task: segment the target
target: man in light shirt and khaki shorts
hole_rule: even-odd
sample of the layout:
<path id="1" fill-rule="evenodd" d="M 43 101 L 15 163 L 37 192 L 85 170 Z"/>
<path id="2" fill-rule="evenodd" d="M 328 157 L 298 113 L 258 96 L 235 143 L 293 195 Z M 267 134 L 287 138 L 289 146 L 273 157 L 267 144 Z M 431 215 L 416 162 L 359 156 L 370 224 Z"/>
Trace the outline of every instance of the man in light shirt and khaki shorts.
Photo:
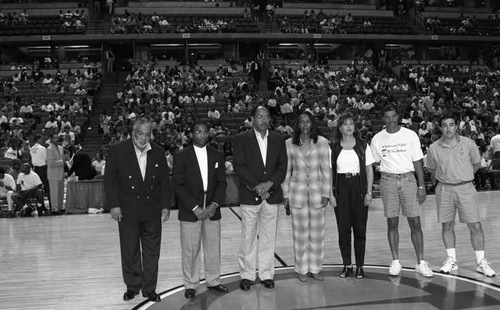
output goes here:
<path id="1" fill-rule="evenodd" d="M 402 267 L 399 261 L 399 216 L 400 212 L 407 218 L 411 231 L 411 238 L 417 257 L 416 272 L 425 277 L 432 277 L 433 273 L 424 259 L 423 236 L 420 219 L 421 209 L 420 205 L 426 200 L 426 191 L 424 185 L 424 177 L 422 160 L 423 156 L 419 139 L 416 133 L 399 125 L 399 115 L 394 106 L 390 105 L 383 108 L 383 114 L 386 128 L 375 135 L 370 146 L 376 163 L 380 161 L 380 170 L 381 174 L 380 189 L 388 226 L 388 239 L 393 260 L 389 268 L 389 274 L 394 277 L 400 274 Z"/>
<path id="2" fill-rule="evenodd" d="M 441 273 L 447 274 L 458 269 L 455 246 L 456 240 L 454 229 L 457 210 L 460 223 L 466 223 L 470 231 L 471 241 L 476 257 L 476 271 L 488 277 L 496 276 L 485 257 L 484 250 L 484 233 L 482 228 L 476 190 L 473 183 L 475 173 L 481 166 L 481 157 L 476 143 L 470 139 L 457 134 L 458 124 L 456 116 L 448 114 L 441 118 L 442 138 L 435 142 L 430 146 L 426 160 L 428 168 L 435 179 L 439 181 L 436 187 L 436 196 L 438 216 L 438 222 L 442 224 L 442 236 L 447 254 L 447 258 L 440 269 Z"/>

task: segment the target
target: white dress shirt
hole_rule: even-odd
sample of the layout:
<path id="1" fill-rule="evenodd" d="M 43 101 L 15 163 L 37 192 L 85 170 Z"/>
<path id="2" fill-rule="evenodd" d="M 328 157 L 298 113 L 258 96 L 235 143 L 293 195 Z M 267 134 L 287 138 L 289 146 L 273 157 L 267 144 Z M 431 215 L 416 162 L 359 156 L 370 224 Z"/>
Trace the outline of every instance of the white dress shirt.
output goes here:
<path id="1" fill-rule="evenodd" d="M 206 145 L 202 148 L 193 145 L 198 163 L 200 171 L 202 177 L 203 187 L 204 191 L 206 192 L 208 188 L 208 158 Z"/>
<path id="2" fill-rule="evenodd" d="M 151 145 L 149 142 L 144 150 L 144 151 L 139 150 L 134 143 L 134 147 L 139 166 L 143 180 L 145 179 L 146 170 L 147 164 L 147 153 L 150 149 L 151 151 Z"/>
<path id="3" fill-rule="evenodd" d="M 38 167 L 44 166 L 47 164 L 46 159 L 46 148 L 38 143 L 35 143 L 30 149 L 30 153 L 32 161 L 33 166 Z"/>
<path id="4" fill-rule="evenodd" d="M 262 137 L 262 135 L 256 131 L 254 130 L 257 140 L 262 158 L 265 167 L 266 163 L 267 151 L 268 145 L 268 141 L 269 131 L 266 131 L 266 133 L 264 137 Z"/>

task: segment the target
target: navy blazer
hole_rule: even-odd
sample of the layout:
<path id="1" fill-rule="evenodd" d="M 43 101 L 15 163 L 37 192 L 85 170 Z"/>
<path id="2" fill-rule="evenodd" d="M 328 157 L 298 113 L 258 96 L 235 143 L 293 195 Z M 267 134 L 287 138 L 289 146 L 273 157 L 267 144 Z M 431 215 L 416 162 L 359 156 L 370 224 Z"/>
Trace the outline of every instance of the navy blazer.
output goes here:
<path id="1" fill-rule="evenodd" d="M 165 208 L 170 209 L 171 196 L 169 182 L 169 172 L 165 154 L 163 148 L 151 142 L 151 149 L 147 153 L 147 163 L 145 177 L 143 181 L 132 140 L 127 140 L 114 144 L 109 148 L 106 163 L 104 179 L 104 184 L 108 209 L 120 207 L 124 220 L 149 220 L 157 218 L 161 218 L 161 210 Z"/>
<path id="2" fill-rule="evenodd" d="M 233 163 L 234 169 L 239 179 L 239 196 L 240 204 L 256 205 L 262 202 L 260 198 L 252 189 L 260 183 L 272 181 L 273 185 L 270 191 L 271 196 L 266 200 L 270 204 L 279 204 L 283 202 L 283 195 L 281 185 L 285 178 L 287 169 L 287 156 L 285 142 L 284 138 L 276 132 L 269 130 L 267 154 L 266 155 L 266 165 L 264 165 L 255 133 L 255 130 L 252 129 L 239 134 L 233 138 L 233 155 L 234 159 Z"/>
<path id="3" fill-rule="evenodd" d="M 196 206 L 203 207 L 204 191 L 202 178 L 194 147 L 195 146 L 191 145 L 174 154 L 173 169 L 173 176 L 176 200 L 179 209 L 178 218 L 181 221 L 196 222 L 198 219 L 192 210 Z M 223 154 L 207 145 L 208 175 L 208 184 L 206 194 L 206 206 L 213 202 L 221 206 L 225 200 L 226 183 L 225 166 L 225 160 Z M 221 220 L 220 208 L 217 208 L 215 213 L 210 220 Z"/>

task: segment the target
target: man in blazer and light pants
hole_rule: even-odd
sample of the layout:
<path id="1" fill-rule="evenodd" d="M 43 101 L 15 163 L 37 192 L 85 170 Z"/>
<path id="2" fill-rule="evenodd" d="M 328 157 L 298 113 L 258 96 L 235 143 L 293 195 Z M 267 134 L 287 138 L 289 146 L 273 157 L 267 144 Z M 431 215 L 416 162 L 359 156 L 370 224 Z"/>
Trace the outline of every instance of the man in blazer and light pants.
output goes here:
<path id="1" fill-rule="evenodd" d="M 161 300 L 160 296 L 155 292 L 158 274 L 158 264 L 160 253 L 161 243 L 162 221 L 169 219 L 171 202 L 171 190 L 169 184 L 169 172 L 163 148 L 149 141 L 152 133 L 151 119 L 140 116 L 133 125 L 132 138 L 115 144 L 109 147 L 104 182 L 107 204 L 110 209 L 111 217 L 118 222 L 123 278 L 128 290 L 122 295 L 125 301 L 132 299 L 142 290 L 142 295 L 151 301 L 157 302 Z"/>
<path id="2" fill-rule="evenodd" d="M 64 185 L 64 165 L 63 156 L 64 152 L 63 147 L 58 144 L 59 138 L 58 133 L 51 133 L 50 138 L 50 144 L 46 150 L 47 168 L 47 177 L 49 185 L 49 189 L 52 212 L 52 215 L 57 215 L 61 213 L 63 205 Z"/>
<path id="3" fill-rule="evenodd" d="M 225 161 L 224 156 L 218 151 L 208 146 L 209 128 L 205 123 L 198 122 L 193 124 L 191 130 L 193 137 L 193 145 L 189 146 L 178 152 L 174 155 L 173 170 L 174 185 L 177 204 L 179 209 L 178 218 L 180 222 L 180 232 L 182 252 L 182 266 L 186 299 L 194 298 L 200 280 L 201 262 L 201 246 L 203 242 L 207 288 L 222 293 L 227 293 L 228 289 L 220 283 L 220 265 L 221 213 L 219 207 L 224 201 L 226 188 Z"/>
<path id="4" fill-rule="evenodd" d="M 287 158 L 284 140 L 278 133 L 269 131 L 270 114 L 267 108 L 263 106 L 257 106 L 252 111 L 252 119 L 253 129 L 237 135 L 233 140 L 234 152 L 234 169 L 240 181 L 239 187 L 242 224 L 242 241 L 238 257 L 241 281 L 240 288 L 245 291 L 249 290 L 256 277 L 257 262 L 258 260 L 259 278 L 266 288 L 274 288 L 274 255 L 277 221 L 278 207 L 283 201 L 283 196 L 281 185 L 285 178 L 287 166 Z"/>

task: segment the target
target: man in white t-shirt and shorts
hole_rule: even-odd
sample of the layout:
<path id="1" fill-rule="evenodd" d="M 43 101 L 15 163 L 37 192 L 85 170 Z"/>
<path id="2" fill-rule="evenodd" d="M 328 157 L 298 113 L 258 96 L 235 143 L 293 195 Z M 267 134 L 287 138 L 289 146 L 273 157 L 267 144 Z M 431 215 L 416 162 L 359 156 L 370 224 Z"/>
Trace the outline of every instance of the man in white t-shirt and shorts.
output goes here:
<path id="1" fill-rule="evenodd" d="M 24 210 L 28 207 L 26 203 L 28 198 L 37 198 L 38 203 L 44 208 L 43 195 L 42 187 L 43 185 L 39 175 L 32 171 L 30 165 L 24 162 L 21 167 L 21 172 L 18 176 L 17 180 L 18 190 L 12 197 L 12 199 L 17 206 L 22 206 L 22 210 Z M 38 215 L 38 210 L 34 210 L 30 215 Z"/>
<path id="2" fill-rule="evenodd" d="M 380 190 L 384 207 L 384 214 L 387 219 L 388 229 L 388 239 L 393 259 L 389 269 L 389 275 L 396 276 L 400 274 L 402 268 L 399 259 L 399 233 L 398 229 L 400 212 L 407 218 L 411 231 L 411 237 L 417 257 L 416 272 L 425 277 L 432 277 L 433 273 L 424 259 L 423 236 L 420 219 L 421 209 L 420 205 L 426 200 L 426 191 L 424 186 L 423 155 L 418 135 L 411 130 L 400 126 L 398 112 L 394 106 L 390 105 L 383 108 L 383 115 L 386 127 L 372 138 L 371 148 L 375 161 L 380 163 L 381 178 L 380 183 Z"/>

